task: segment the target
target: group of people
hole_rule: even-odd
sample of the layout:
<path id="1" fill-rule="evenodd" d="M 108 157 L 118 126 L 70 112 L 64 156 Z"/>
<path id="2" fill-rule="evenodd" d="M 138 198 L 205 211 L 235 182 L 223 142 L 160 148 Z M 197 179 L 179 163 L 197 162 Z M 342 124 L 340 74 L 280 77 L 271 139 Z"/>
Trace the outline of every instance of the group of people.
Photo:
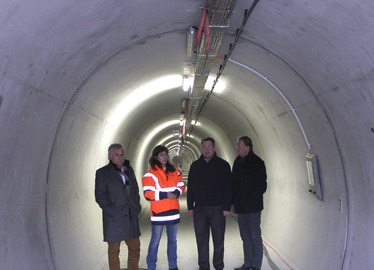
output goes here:
<path id="1" fill-rule="evenodd" d="M 224 269 L 224 238 L 226 222 L 226 216 L 232 213 L 237 213 L 240 235 L 243 242 L 244 264 L 234 270 L 257 270 L 261 268 L 263 253 L 260 224 L 263 207 L 263 195 L 267 187 L 267 181 L 266 168 L 263 160 L 254 153 L 251 139 L 246 136 L 238 137 L 236 148 L 238 155 L 233 164 L 232 171 L 228 162 L 217 156 L 216 151 L 215 140 L 209 136 L 201 141 L 201 157 L 191 164 L 188 177 L 187 202 L 188 212 L 193 219 L 198 255 L 199 270 L 210 270 L 209 255 L 209 237 L 211 232 L 213 243 L 213 265 L 216 270 Z M 109 164 L 96 171 L 95 188 L 95 195 L 96 201 L 102 209 L 103 221 L 104 241 L 108 243 L 108 258 L 110 270 L 120 270 L 119 254 L 121 241 L 125 241 L 128 248 L 127 270 L 139 270 L 140 248 L 140 231 L 138 217 L 141 211 L 139 189 L 133 169 L 125 158 L 124 148 L 119 144 L 111 144 L 108 150 Z M 167 253 L 169 270 L 178 270 L 177 261 L 177 232 L 180 221 L 180 212 L 179 197 L 185 192 L 185 185 L 181 173 L 169 160 L 167 147 L 158 144 L 153 150 L 149 160 L 150 169 L 143 177 L 142 182 L 145 199 L 150 201 L 150 216 L 152 227 L 152 232 L 146 259 L 148 270 L 155 270 L 156 266 L 159 243 L 162 235 L 163 228 L 166 227 L 167 239 Z"/>

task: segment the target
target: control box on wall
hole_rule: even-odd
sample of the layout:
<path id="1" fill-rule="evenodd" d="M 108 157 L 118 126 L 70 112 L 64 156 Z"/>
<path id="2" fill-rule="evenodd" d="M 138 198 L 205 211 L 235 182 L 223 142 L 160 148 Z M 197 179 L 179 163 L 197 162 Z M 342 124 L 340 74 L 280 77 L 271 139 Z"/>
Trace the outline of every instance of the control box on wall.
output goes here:
<path id="1" fill-rule="evenodd" d="M 316 155 L 309 152 L 306 156 L 306 161 L 308 178 L 309 182 L 309 192 L 310 192 L 316 195 L 319 200 L 322 200 L 323 198 L 321 183 L 321 180 L 319 175 L 319 171 L 318 160 Z"/>

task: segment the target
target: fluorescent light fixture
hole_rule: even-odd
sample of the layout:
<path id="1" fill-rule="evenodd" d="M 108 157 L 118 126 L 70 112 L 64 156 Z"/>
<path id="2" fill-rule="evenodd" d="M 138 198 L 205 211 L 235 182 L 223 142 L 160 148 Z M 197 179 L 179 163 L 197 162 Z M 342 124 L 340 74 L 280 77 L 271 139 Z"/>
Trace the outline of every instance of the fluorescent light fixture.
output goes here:
<path id="1" fill-rule="evenodd" d="M 184 92 L 191 90 L 193 85 L 194 79 L 194 77 L 190 75 L 184 75 L 183 78 L 183 91 L 186 91 Z"/>
<path id="2" fill-rule="evenodd" d="M 190 26 L 187 32 L 187 57 L 192 57 L 194 47 L 194 43 L 196 38 L 197 30 L 195 26 Z"/>

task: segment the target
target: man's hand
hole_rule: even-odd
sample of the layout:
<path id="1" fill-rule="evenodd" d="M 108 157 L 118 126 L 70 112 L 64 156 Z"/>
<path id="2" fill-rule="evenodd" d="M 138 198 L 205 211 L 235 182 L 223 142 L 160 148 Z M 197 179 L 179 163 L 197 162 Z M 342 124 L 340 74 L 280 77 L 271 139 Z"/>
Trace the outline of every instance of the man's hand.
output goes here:
<path id="1" fill-rule="evenodd" d="M 188 214 L 191 216 L 193 216 L 193 210 L 188 210 Z"/>
<path id="2" fill-rule="evenodd" d="M 229 211 L 224 210 L 223 213 L 224 216 L 230 215 L 231 212 Z"/>

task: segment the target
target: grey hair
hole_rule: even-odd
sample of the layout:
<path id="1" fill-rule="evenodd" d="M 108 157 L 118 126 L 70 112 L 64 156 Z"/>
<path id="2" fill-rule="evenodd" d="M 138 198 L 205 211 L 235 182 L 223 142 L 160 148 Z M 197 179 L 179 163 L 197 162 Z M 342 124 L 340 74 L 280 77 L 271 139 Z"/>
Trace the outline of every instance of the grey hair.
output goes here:
<path id="1" fill-rule="evenodd" d="M 117 143 L 113 143 L 115 144 L 111 144 L 108 149 L 108 156 L 110 156 L 112 152 L 113 149 L 124 149 L 124 148 L 121 144 Z"/>

